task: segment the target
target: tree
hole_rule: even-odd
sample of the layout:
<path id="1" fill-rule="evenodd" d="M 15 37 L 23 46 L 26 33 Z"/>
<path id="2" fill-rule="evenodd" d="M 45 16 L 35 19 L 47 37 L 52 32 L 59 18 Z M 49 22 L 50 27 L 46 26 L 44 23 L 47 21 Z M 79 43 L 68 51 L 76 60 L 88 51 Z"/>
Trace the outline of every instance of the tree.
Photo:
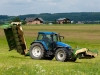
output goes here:
<path id="1" fill-rule="evenodd" d="M 12 21 L 15 22 L 21 22 L 21 21 L 18 17 L 14 17 L 16 18 Z"/>
<path id="2" fill-rule="evenodd" d="M 3 20 L 0 20 L 0 25 L 5 23 L 4 22 Z"/>
<path id="3" fill-rule="evenodd" d="M 22 24 L 25 25 L 26 23 L 25 19 L 24 21 L 23 19 Z"/>

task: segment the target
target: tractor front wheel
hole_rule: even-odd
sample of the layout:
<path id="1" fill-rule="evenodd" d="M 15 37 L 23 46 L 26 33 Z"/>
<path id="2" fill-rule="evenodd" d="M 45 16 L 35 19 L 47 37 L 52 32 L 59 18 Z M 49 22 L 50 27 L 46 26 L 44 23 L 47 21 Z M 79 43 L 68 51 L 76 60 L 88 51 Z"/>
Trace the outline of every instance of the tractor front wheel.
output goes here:
<path id="1" fill-rule="evenodd" d="M 55 59 L 58 61 L 62 61 L 63 62 L 68 61 L 68 57 L 69 57 L 67 50 L 64 48 L 60 48 L 56 50 L 55 55 Z"/>
<path id="2" fill-rule="evenodd" d="M 30 48 L 30 57 L 34 59 L 43 59 L 45 54 L 45 50 L 43 46 L 41 45 L 43 44 L 37 43 L 33 43 Z"/>

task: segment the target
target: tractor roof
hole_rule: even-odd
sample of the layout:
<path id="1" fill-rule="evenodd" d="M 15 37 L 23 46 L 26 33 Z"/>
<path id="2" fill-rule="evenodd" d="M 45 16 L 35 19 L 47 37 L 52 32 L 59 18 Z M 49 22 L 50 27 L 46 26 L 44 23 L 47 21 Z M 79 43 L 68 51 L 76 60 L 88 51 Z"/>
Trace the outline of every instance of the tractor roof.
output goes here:
<path id="1" fill-rule="evenodd" d="M 49 32 L 43 31 L 41 32 L 37 32 L 40 34 L 58 34 L 54 32 Z"/>

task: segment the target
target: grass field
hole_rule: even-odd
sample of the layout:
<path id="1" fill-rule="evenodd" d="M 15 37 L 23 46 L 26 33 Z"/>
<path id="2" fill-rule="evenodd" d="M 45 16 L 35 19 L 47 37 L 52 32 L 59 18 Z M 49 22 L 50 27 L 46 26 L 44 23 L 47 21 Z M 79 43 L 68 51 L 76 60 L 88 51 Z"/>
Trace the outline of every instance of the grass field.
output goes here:
<path id="1" fill-rule="evenodd" d="M 100 73 L 100 69 L 99 71 L 100 65 L 100 56 L 99 56 L 93 59 L 77 59 L 76 62 L 59 62 L 54 59 L 52 61 L 46 60 L 34 60 L 29 57 L 22 56 L 19 54 L 14 50 L 9 52 L 8 50 L 9 50 L 7 42 L 2 28 L 0 26 L 0 75 L 99 75 Z M 99 54 L 100 52 L 100 25 L 92 24 L 94 25 L 72 25 L 68 24 L 70 25 L 48 25 L 50 26 L 44 25 L 33 26 L 31 25 L 23 26 L 23 28 L 28 48 L 30 47 L 30 43 L 36 39 L 38 31 L 51 31 L 59 33 L 64 36 L 65 36 L 65 39 L 62 41 L 72 46 L 72 48 L 78 47 L 81 48 L 85 47 L 91 49 L 91 50 L 94 49 L 98 50 Z"/>

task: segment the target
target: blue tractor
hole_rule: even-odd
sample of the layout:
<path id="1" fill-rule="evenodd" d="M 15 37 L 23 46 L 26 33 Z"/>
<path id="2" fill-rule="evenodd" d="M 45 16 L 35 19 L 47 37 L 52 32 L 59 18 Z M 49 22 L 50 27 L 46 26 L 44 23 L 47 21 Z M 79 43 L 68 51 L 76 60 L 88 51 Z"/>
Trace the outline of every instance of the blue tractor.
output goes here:
<path id="1" fill-rule="evenodd" d="M 55 57 L 56 60 L 59 61 L 69 61 L 67 60 L 75 61 L 76 59 L 76 57 L 73 57 L 72 59 L 72 50 L 71 46 L 62 42 L 61 43 L 61 38 L 65 38 L 62 36 L 61 36 L 58 34 L 54 32 L 38 32 L 38 34 L 37 41 L 36 39 L 33 43 L 32 41 L 29 51 L 30 53 L 30 57 L 34 59 L 44 59 L 51 60 Z"/>

